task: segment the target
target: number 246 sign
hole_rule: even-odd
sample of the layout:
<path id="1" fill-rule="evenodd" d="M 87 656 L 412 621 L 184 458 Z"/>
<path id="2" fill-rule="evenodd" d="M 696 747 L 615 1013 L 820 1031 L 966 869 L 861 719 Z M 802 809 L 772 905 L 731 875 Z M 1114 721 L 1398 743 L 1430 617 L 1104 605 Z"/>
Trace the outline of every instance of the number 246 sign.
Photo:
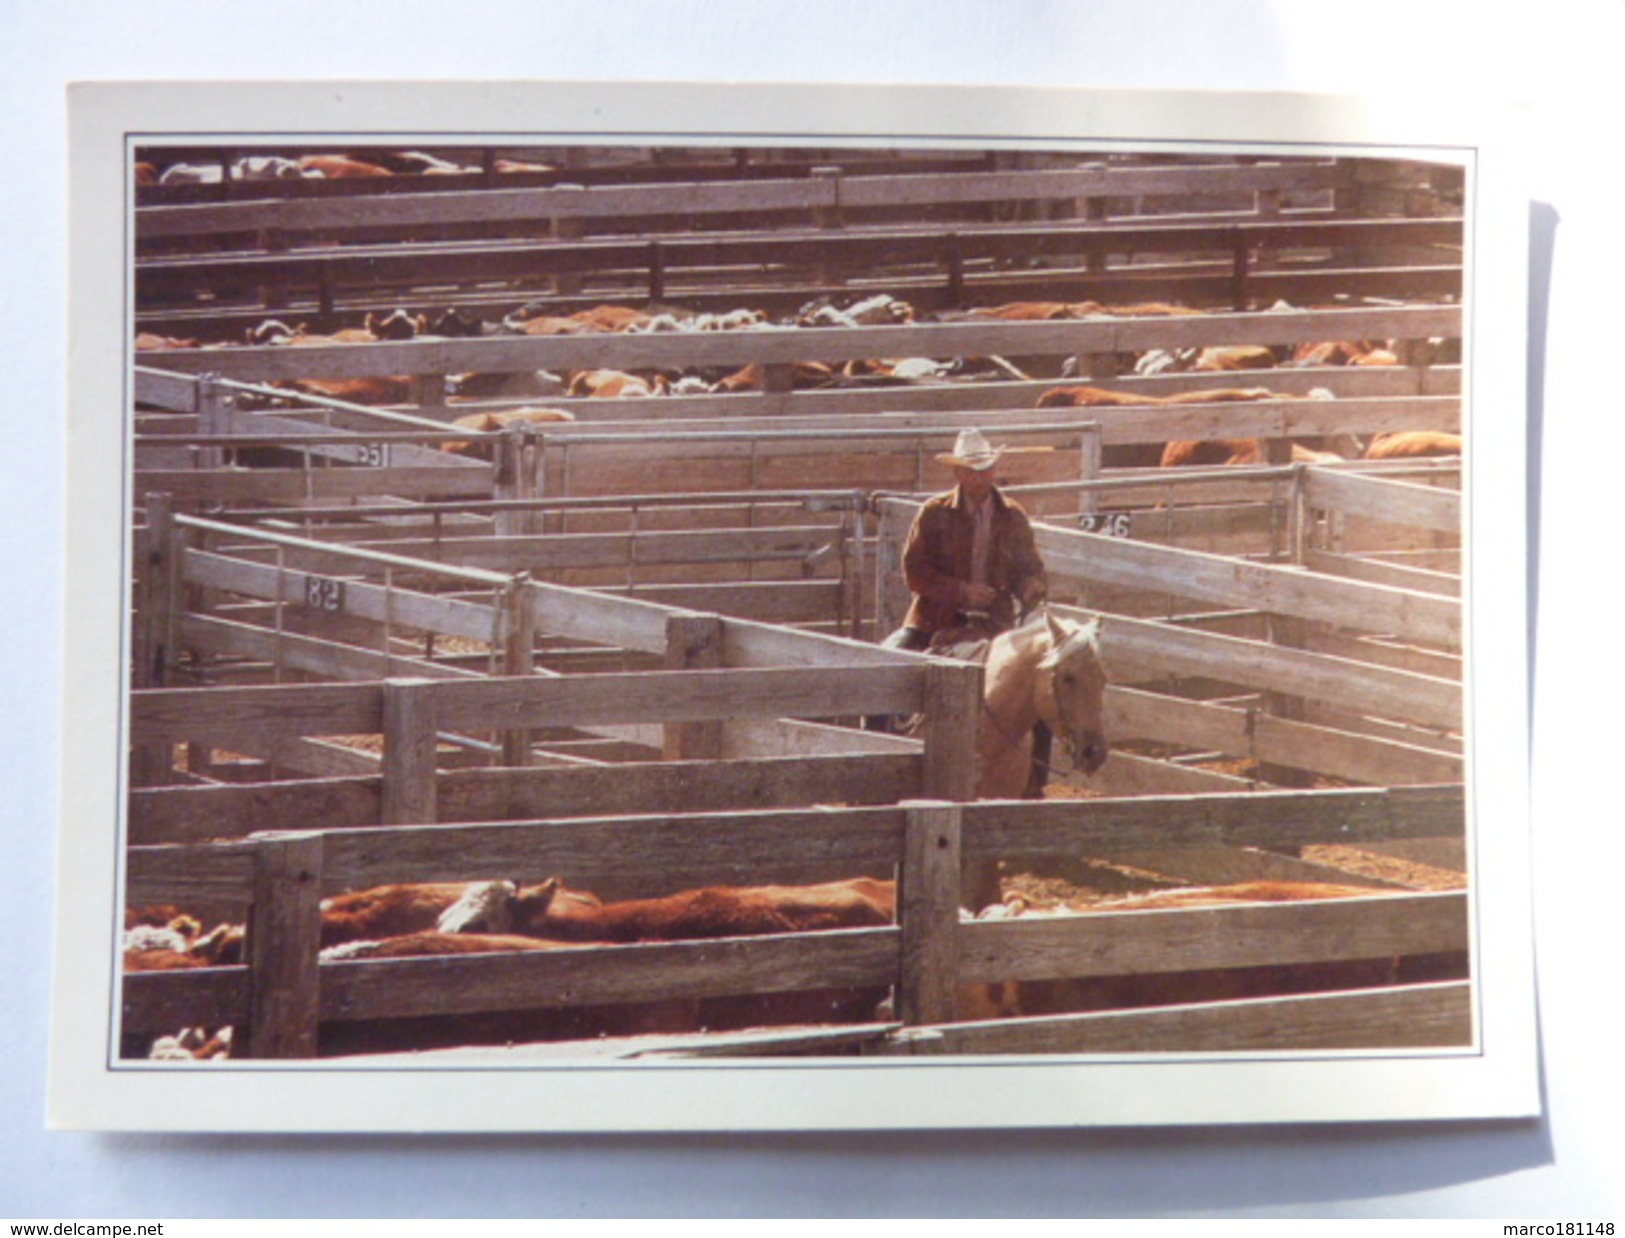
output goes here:
<path id="1" fill-rule="evenodd" d="M 1118 538 L 1128 538 L 1131 534 L 1131 513 L 1127 511 L 1104 511 L 1084 514 L 1080 518 L 1080 528 L 1084 531 L 1096 533 Z"/>

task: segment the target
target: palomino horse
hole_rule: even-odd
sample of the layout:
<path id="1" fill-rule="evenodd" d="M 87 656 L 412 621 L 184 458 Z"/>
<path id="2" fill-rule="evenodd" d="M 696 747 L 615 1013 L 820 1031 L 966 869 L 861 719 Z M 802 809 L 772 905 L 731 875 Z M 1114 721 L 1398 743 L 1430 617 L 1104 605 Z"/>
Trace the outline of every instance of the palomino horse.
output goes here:
<path id="1" fill-rule="evenodd" d="M 1076 623 L 1045 613 L 1012 630 L 970 645 L 953 645 L 932 651 L 985 664 L 983 702 L 976 743 L 976 796 L 980 799 L 1012 799 L 1022 797 L 1032 770 L 1032 730 L 1040 719 L 1068 745 L 1074 764 L 1088 775 L 1097 771 L 1109 753 L 1102 720 L 1106 680 L 1099 649 L 1101 622 L 1098 616 L 1085 623 Z M 995 864 L 967 866 L 965 885 L 966 903 L 974 909 L 1001 900 Z"/>
<path id="2" fill-rule="evenodd" d="M 1017 628 L 979 643 L 950 645 L 932 652 L 985 663 L 983 709 L 978 729 L 976 797 L 980 799 L 1019 799 L 1027 783 L 1032 761 L 1032 730 L 1040 719 L 1066 741 L 1075 764 L 1087 774 L 1097 771 L 1109 753 L 1102 722 L 1105 675 L 1099 653 L 1100 618 L 1077 624 L 1045 612 Z"/>

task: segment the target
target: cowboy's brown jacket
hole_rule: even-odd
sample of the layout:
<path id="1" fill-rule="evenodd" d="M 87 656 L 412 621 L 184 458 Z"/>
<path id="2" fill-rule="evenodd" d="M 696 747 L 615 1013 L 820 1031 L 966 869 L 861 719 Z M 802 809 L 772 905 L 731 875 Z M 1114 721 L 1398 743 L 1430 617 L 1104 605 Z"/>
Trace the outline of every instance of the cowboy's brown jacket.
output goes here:
<path id="1" fill-rule="evenodd" d="M 962 622 L 963 588 L 970 580 L 975 521 L 968 504 L 958 488 L 927 500 L 914 521 L 902 557 L 906 581 L 914 597 L 905 624 L 930 634 Z M 1035 545 L 1030 523 L 1022 507 L 995 488 L 989 498 L 993 505 L 992 539 L 988 558 L 986 583 L 999 592 L 990 614 L 995 625 L 1005 630 L 1015 623 L 1018 602 L 1027 610 L 1044 599 L 1047 589 L 1045 569 Z"/>

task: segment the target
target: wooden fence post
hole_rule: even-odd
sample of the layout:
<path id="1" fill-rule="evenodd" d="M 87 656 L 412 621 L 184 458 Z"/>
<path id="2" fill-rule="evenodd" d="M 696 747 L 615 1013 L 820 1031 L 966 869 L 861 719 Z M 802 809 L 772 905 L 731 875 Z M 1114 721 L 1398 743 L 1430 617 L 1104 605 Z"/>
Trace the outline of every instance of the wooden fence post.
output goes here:
<path id="1" fill-rule="evenodd" d="M 509 676 L 532 675 L 535 664 L 535 596 L 527 571 L 515 575 L 504 589 L 501 605 L 504 643 L 503 654 L 503 674 Z M 509 767 L 530 765 L 530 731 L 524 728 L 515 728 L 504 732 L 502 738 L 502 764 Z"/>
<path id="2" fill-rule="evenodd" d="M 433 823 L 436 819 L 436 725 L 427 692 L 433 681 L 393 679 L 383 682 L 383 739 L 381 824 Z"/>
<path id="3" fill-rule="evenodd" d="M 721 617 L 711 614 L 683 613 L 669 616 L 666 625 L 665 666 L 672 670 L 708 669 L 721 667 L 723 660 L 724 625 Z M 724 721 L 680 723 L 667 722 L 663 728 L 663 759 L 668 760 L 717 760 L 722 756 Z"/>
<path id="4" fill-rule="evenodd" d="M 585 220 L 582 214 L 572 210 L 567 210 L 551 218 L 551 232 L 554 240 L 564 242 L 582 239 L 585 234 Z M 555 296 L 564 297 L 579 295 L 582 289 L 582 277 L 580 271 L 563 271 L 552 274 L 552 291 Z M 583 185 L 555 185 L 556 189 L 580 193 L 583 204 L 587 199 L 587 188 Z"/>
<path id="5" fill-rule="evenodd" d="M 525 431 L 521 426 L 513 425 L 504 429 L 494 446 L 493 497 L 500 501 L 511 501 L 523 498 L 524 482 Z M 514 511 L 498 509 L 494 519 L 495 534 L 499 537 L 508 537 L 516 535 L 522 516 Z"/>
<path id="6" fill-rule="evenodd" d="M 161 493 L 150 493 L 145 496 L 146 524 L 137 546 L 139 579 L 132 635 L 133 651 L 132 686 L 137 689 L 161 687 L 168 685 L 175 652 L 175 608 L 178 601 L 178 556 L 181 550 L 174 525 L 171 496 Z M 132 786 L 148 786 L 174 782 L 172 746 L 167 742 L 133 746 L 129 774 Z"/>
<path id="7" fill-rule="evenodd" d="M 1100 478 L 1102 465 L 1102 448 L 1100 428 L 1098 422 L 1091 422 L 1082 427 L 1079 441 L 1081 481 L 1092 482 Z M 1091 515 L 1099 510 L 1099 492 L 1094 486 L 1085 486 L 1079 490 L 1079 515 Z"/>
<path id="8" fill-rule="evenodd" d="M 924 745 L 921 794 L 924 798 L 964 802 L 974 798 L 976 783 L 976 737 L 982 698 L 983 669 L 979 664 L 944 662 L 925 667 L 923 739 Z"/>
<path id="9" fill-rule="evenodd" d="M 903 617 L 901 597 L 904 589 L 901 583 L 902 553 L 911 519 L 906 509 L 895 503 L 879 503 L 874 561 L 877 638 L 882 639 L 896 629 Z"/>
<path id="10" fill-rule="evenodd" d="M 906 801 L 907 823 L 899 886 L 898 919 L 902 935 L 901 966 L 897 1003 L 900 1020 L 910 1025 L 952 1022 L 955 1016 L 958 962 L 958 920 L 960 900 L 961 808 L 952 804 Z"/>
<path id="11" fill-rule="evenodd" d="M 219 384 L 220 374 L 206 371 L 198 376 L 196 406 L 199 434 L 214 437 L 230 433 L 230 414 L 233 398 Z M 206 469 L 219 469 L 225 465 L 224 450 L 218 447 L 206 447 L 199 450 L 198 467 Z"/>
<path id="12" fill-rule="evenodd" d="M 145 496 L 146 523 L 138 542 L 138 587 L 133 637 L 134 647 L 133 686 L 137 688 L 161 687 L 167 683 L 173 654 L 170 644 L 173 628 L 172 614 L 175 580 L 173 507 L 171 497 L 164 493 L 150 493 Z"/>
<path id="13" fill-rule="evenodd" d="M 811 223 L 816 230 L 836 231 L 845 227 L 841 202 L 841 180 L 844 170 L 838 166 L 815 166 L 809 170 L 809 184 L 819 187 L 827 187 L 830 191 L 829 205 L 816 205 L 811 208 Z M 813 283 L 821 289 L 832 283 L 845 284 L 844 272 L 834 268 L 820 250 L 815 260 L 811 274 Z M 773 390 L 764 384 L 764 391 Z"/>
<path id="14" fill-rule="evenodd" d="M 971 664 L 946 662 L 927 667 L 924 697 L 922 798 L 963 802 L 975 799 L 977 772 L 976 739 L 983 698 L 983 666 Z M 967 866 L 960 886 L 963 903 L 973 911 L 1001 900 L 996 861 L 986 860 Z"/>
<path id="15" fill-rule="evenodd" d="M 321 928 L 320 904 L 325 841 L 320 833 L 267 836 L 261 839 L 255 853 L 253 902 L 249 914 L 247 945 L 250 986 L 250 1011 L 246 1045 L 234 1045 L 234 1052 L 253 1058 L 315 1058 L 319 1017 L 319 959 Z"/>

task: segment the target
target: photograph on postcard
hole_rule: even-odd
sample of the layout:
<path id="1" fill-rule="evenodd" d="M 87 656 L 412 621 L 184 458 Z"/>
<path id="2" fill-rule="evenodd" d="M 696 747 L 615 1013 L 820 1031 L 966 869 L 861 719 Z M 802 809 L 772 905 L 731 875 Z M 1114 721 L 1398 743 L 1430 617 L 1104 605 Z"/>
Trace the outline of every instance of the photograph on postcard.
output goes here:
<path id="1" fill-rule="evenodd" d="M 326 1087 L 353 1076 L 410 1093 L 438 1073 L 504 1089 L 520 1078 L 712 1088 L 830 1082 L 829 1111 L 761 1125 L 911 1125 L 838 1112 L 875 1088 L 942 1089 L 941 1068 L 1019 1068 L 1039 1090 L 1057 1072 L 1207 1071 L 1206 1091 L 1274 1069 L 1405 1081 L 1388 1100 L 1246 1098 L 1044 1113 L 1038 1123 L 1488 1115 L 1528 1110 L 1533 1063 L 1525 892 L 1506 872 L 1525 825 L 1484 707 L 1522 760 L 1520 615 L 1485 618 L 1487 595 L 1521 606 L 1522 423 L 1521 355 L 1492 420 L 1476 369 L 1493 315 L 1517 338 L 1521 308 L 1488 310 L 1480 150 L 1471 144 L 1259 136 L 1253 107 L 1223 140 L 1185 134 L 1177 95 L 1129 131 L 897 128 L 911 92 L 880 92 L 874 130 L 675 127 L 683 109 L 643 127 L 374 127 L 365 93 L 317 126 L 303 110 L 160 124 L 110 91 L 79 110 L 120 165 L 116 229 L 75 251 L 121 299 L 116 347 L 97 352 L 94 450 L 102 544 L 115 547 L 97 617 L 118 626 L 102 701 L 112 813 L 72 824 L 108 890 L 98 1072 L 117 1093 Z M 1476 1103 L 1427 1079 L 1509 1065 L 1512 1081 Z M 1475 519 L 1485 484 L 1498 486 L 1497 518 Z"/>

